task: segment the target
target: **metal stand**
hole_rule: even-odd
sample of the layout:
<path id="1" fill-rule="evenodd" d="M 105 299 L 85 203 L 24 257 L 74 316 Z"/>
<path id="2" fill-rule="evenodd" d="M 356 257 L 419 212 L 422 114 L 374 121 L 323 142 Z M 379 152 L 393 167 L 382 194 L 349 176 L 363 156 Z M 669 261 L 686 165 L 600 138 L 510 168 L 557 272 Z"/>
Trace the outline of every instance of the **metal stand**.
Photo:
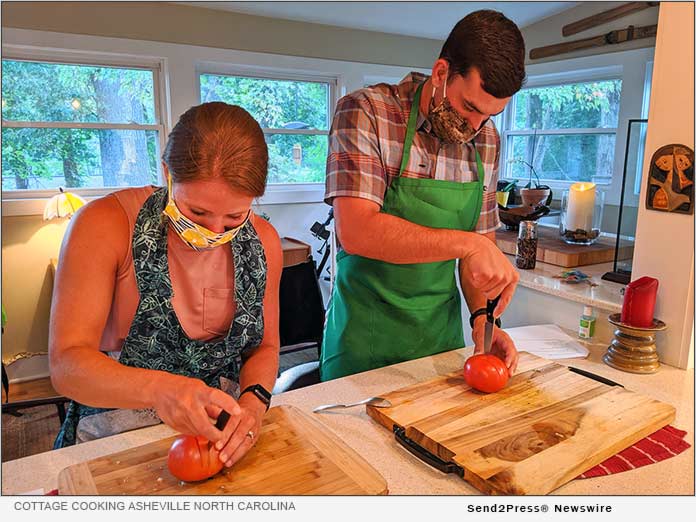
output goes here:
<path id="1" fill-rule="evenodd" d="M 324 223 L 315 222 L 310 229 L 311 233 L 316 237 L 324 240 L 323 245 L 318 249 L 318 253 L 323 254 L 322 258 L 317 269 L 317 277 L 320 278 L 324 268 L 330 256 L 331 250 L 329 240 L 331 232 L 326 228 L 333 219 L 333 207 L 329 211 L 327 219 Z M 323 277 L 326 281 L 330 280 L 330 277 Z M 331 268 L 327 268 L 327 271 L 330 272 Z"/>

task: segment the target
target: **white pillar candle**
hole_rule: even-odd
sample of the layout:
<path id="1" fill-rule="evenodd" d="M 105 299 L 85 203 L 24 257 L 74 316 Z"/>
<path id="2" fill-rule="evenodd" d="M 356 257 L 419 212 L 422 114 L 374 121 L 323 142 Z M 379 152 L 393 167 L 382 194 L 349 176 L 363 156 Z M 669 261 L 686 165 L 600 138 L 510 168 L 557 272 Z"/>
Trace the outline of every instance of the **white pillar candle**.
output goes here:
<path id="1" fill-rule="evenodd" d="M 590 232 L 592 229 L 594 208 L 595 202 L 595 184 L 588 182 L 579 182 L 571 185 L 569 190 L 566 215 L 566 229 L 572 231 L 579 229 Z"/>

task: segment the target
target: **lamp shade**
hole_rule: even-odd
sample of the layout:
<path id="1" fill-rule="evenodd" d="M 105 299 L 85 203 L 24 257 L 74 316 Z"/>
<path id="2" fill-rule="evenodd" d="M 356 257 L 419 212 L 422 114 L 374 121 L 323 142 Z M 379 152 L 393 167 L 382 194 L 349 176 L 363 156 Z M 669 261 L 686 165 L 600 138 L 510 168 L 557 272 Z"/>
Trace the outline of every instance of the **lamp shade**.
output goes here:
<path id="1" fill-rule="evenodd" d="M 87 202 L 81 197 L 69 192 L 64 192 L 61 187 L 60 193 L 50 198 L 47 202 L 43 214 L 44 220 L 48 220 L 56 218 L 70 217 L 82 206 Z"/>

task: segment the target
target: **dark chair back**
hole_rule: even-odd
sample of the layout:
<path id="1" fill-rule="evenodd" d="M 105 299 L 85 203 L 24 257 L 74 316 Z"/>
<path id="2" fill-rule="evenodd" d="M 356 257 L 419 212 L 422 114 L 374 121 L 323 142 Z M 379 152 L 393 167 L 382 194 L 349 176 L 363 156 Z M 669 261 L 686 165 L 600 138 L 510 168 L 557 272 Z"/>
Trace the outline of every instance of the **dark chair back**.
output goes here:
<path id="1" fill-rule="evenodd" d="M 305 349 L 314 346 L 320 351 L 323 337 L 325 314 L 325 308 L 314 261 L 310 255 L 307 262 L 292 266 L 285 267 L 282 272 L 279 295 L 280 305 L 279 327 L 280 331 L 281 354 Z M 272 393 L 276 394 L 314 384 L 319 382 L 319 361 L 312 361 L 285 370 L 278 378 Z"/>
<path id="2" fill-rule="evenodd" d="M 286 353 L 292 351 L 292 347 L 308 343 L 320 346 L 323 334 L 325 313 L 323 299 L 319 285 L 314 261 L 310 256 L 307 262 L 292 266 L 285 267 L 282 273 L 279 292 L 280 310 L 279 321 L 281 352 Z"/>

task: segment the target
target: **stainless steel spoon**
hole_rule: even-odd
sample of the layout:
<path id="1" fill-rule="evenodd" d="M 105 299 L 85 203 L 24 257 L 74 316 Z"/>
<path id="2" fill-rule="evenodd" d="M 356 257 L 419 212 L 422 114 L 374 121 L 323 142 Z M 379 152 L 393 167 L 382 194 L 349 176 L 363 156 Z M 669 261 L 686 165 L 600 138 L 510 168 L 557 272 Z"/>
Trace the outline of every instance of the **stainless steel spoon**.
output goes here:
<path id="1" fill-rule="evenodd" d="M 361 401 L 353 403 L 347 404 L 333 404 L 318 406 L 312 412 L 317 413 L 332 409 L 342 409 L 362 405 L 369 405 L 380 408 L 388 407 L 392 407 L 391 402 L 386 399 L 379 397 L 371 397 Z"/>

